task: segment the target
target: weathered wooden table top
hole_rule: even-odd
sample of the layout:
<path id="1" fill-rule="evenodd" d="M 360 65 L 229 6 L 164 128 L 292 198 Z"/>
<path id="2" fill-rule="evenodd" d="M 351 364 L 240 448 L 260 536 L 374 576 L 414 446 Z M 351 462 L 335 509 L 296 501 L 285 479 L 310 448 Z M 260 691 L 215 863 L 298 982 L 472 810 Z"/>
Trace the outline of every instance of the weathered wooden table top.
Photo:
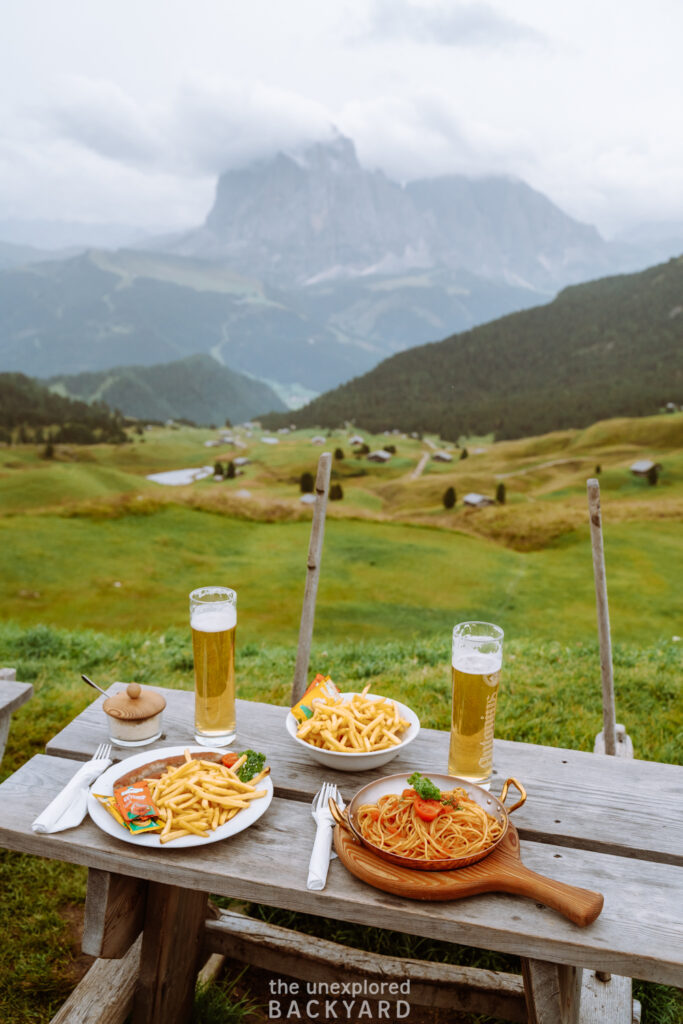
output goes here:
<path id="1" fill-rule="evenodd" d="M 491 789 L 499 794 L 503 779 L 515 775 L 527 789 L 527 803 L 512 816 L 522 838 L 522 860 L 529 868 L 573 885 L 603 892 L 606 906 L 595 923 L 583 929 L 528 899 L 503 894 L 478 896 L 448 903 L 409 901 L 375 890 L 349 875 L 338 860 L 331 863 L 327 886 L 322 892 L 306 891 L 306 877 L 315 828 L 309 803 L 323 780 L 337 782 L 345 799 L 374 777 L 401 771 L 445 771 L 449 734 L 424 729 L 406 755 L 371 773 L 334 773 L 305 759 L 283 727 L 287 709 L 239 700 L 236 750 L 250 747 L 267 752 L 276 795 L 267 813 L 248 830 L 223 842 L 183 850 L 138 848 L 105 834 L 88 818 L 77 828 L 50 835 L 34 835 L 30 824 L 78 767 L 108 735 L 100 697 L 49 743 L 46 755 L 36 756 L 0 786 L 0 846 L 15 850 L 198 890 L 479 947 L 683 986 L 683 768 L 532 745 L 497 741 L 495 748 L 496 779 Z M 153 747 L 193 744 L 193 693 L 163 689 L 168 704 L 164 715 L 164 735 Z M 131 752 L 120 750 L 114 755 L 122 760 Z"/>

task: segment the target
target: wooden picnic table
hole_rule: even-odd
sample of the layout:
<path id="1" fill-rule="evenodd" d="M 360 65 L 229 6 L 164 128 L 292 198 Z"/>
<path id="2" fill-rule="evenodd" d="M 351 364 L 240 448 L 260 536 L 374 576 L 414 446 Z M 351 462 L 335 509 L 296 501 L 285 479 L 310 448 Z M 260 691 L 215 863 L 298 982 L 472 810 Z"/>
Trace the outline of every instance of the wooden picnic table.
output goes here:
<path id="1" fill-rule="evenodd" d="M 0 847 L 83 865 L 90 869 L 84 946 L 102 956 L 124 957 L 142 928 L 141 954 L 131 994 L 134 1024 L 179 1024 L 187 1018 L 201 955 L 215 950 L 246 959 L 250 949 L 259 965 L 281 965 L 284 973 L 296 973 L 295 940 L 281 941 L 280 930 L 261 923 L 235 925 L 235 914 L 206 923 L 208 893 L 521 956 L 524 976 L 498 990 L 485 971 L 476 972 L 480 991 L 512 1020 L 551 1024 L 627 1020 L 608 1009 L 610 979 L 635 978 L 683 986 L 683 767 L 521 743 L 496 740 L 494 794 L 509 775 L 523 781 L 528 800 L 513 816 L 521 841 L 523 863 L 537 872 L 605 895 L 604 910 L 593 924 L 582 928 L 530 899 L 495 893 L 444 903 L 407 900 L 375 889 L 351 876 L 337 859 L 332 862 L 324 891 L 306 891 L 308 862 L 315 831 L 310 804 L 322 781 L 335 781 L 346 799 L 372 778 L 403 771 L 445 772 L 449 734 L 424 729 L 407 751 L 384 768 L 356 774 L 329 771 L 304 758 L 285 730 L 286 708 L 239 700 L 236 749 L 253 748 L 267 753 L 276 794 L 269 810 L 254 826 L 225 841 L 187 849 L 140 849 L 102 832 L 89 818 L 72 830 L 40 836 L 31 832 L 32 821 L 108 734 L 100 697 L 47 744 L 46 754 L 35 756 L 0 786 Z M 331 942 L 307 940 L 308 963 L 298 976 L 312 978 L 350 976 L 374 971 L 371 955 L 339 957 Z M 165 689 L 164 735 L 153 747 L 193 744 L 193 693 Z M 440 1005 L 468 1006 L 481 1012 L 482 1003 L 465 999 L 458 968 L 442 969 Z M 384 957 L 377 977 L 403 970 L 421 992 L 436 968 Z M 583 978 L 603 978 L 604 994 L 589 1007 L 580 996 Z M 132 752 L 114 748 L 119 761 Z"/>

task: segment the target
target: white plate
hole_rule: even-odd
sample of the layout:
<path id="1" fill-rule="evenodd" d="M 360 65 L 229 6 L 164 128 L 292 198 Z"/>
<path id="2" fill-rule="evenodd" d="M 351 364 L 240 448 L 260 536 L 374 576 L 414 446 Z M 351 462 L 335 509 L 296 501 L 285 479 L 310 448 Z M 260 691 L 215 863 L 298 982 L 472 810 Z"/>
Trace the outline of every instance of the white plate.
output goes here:
<path id="1" fill-rule="evenodd" d="M 205 837 L 194 835 L 185 836 L 161 845 L 159 833 L 151 832 L 133 834 L 115 820 L 107 809 L 93 796 L 93 792 L 108 796 L 112 795 L 115 781 L 135 768 L 160 759 L 183 754 L 186 748 L 192 753 L 208 753 L 210 748 L 186 745 L 140 752 L 110 767 L 94 781 L 88 794 L 88 811 L 92 819 L 103 831 L 116 838 L 135 845 L 167 850 L 199 846 L 223 840 L 246 829 L 260 818 L 268 808 L 273 798 L 273 785 L 269 774 L 257 784 L 266 790 L 265 796 L 251 801 L 248 807 L 240 810 L 237 815 Z"/>
<path id="2" fill-rule="evenodd" d="M 344 771 L 361 771 L 379 767 L 388 763 L 404 750 L 418 735 L 420 728 L 419 719 L 412 709 L 391 698 L 368 693 L 366 698 L 378 700 L 391 700 L 398 708 L 401 717 L 409 721 L 410 725 L 403 734 L 400 744 L 383 750 L 368 752 L 343 752 L 327 750 L 317 747 L 295 736 L 299 724 L 290 710 L 286 719 L 286 727 L 289 734 L 295 742 L 307 752 L 311 759 L 328 768 Z M 344 693 L 340 695 L 344 701 L 350 701 L 355 693 Z"/>

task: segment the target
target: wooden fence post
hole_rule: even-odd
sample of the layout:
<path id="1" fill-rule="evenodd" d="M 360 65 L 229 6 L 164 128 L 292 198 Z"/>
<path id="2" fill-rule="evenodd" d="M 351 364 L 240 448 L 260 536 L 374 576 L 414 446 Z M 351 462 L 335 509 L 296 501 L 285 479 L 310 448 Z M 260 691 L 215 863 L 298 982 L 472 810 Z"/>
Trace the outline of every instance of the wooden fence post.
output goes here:
<path id="1" fill-rule="evenodd" d="M 633 757 L 633 747 L 623 725 L 616 722 L 609 611 L 608 607 L 599 484 L 597 479 L 592 478 L 587 481 L 588 502 L 596 596 L 597 616 L 600 650 L 600 659 L 602 683 L 603 729 L 596 738 L 593 752 L 629 757 Z"/>
<path id="2" fill-rule="evenodd" d="M 311 645 L 323 542 L 327 500 L 331 470 L 331 453 L 324 452 L 319 459 L 315 485 L 316 501 L 314 507 L 307 562 L 307 570 L 295 668 L 291 696 L 292 705 L 300 699 L 306 688 Z"/>

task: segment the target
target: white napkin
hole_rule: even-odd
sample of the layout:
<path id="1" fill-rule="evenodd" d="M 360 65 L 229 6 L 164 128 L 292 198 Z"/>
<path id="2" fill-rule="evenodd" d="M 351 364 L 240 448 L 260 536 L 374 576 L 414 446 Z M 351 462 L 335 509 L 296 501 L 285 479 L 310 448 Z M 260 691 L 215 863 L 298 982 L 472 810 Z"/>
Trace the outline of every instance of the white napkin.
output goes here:
<path id="1" fill-rule="evenodd" d="M 37 833 L 52 833 L 74 827 L 81 823 L 87 811 L 87 795 L 90 784 L 108 767 L 113 763 L 111 759 L 96 759 L 83 764 L 69 782 L 32 824 L 33 831 Z"/>
<path id="2" fill-rule="evenodd" d="M 320 821 L 317 826 L 316 834 L 310 861 L 307 882 L 307 889 L 317 891 L 324 889 L 326 882 L 330 861 L 338 856 L 332 849 L 332 841 L 334 822 L 328 811 L 320 814 Z M 344 809 L 344 803 L 338 798 L 339 808 Z"/>

